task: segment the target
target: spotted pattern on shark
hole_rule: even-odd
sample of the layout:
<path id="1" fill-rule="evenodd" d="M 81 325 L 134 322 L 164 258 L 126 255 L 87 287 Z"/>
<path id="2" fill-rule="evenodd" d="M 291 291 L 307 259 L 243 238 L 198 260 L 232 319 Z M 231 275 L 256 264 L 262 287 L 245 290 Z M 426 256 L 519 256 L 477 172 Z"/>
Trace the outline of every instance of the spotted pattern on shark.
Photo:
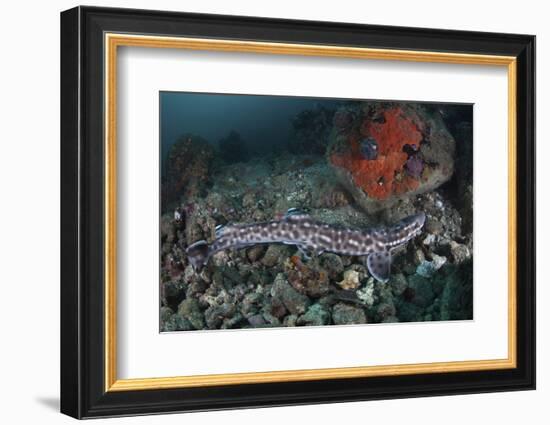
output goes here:
<path id="1" fill-rule="evenodd" d="M 345 255 L 362 257 L 371 275 L 380 282 L 389 281 L 391 265 L 391 254 L 393 250 L 405 244 L 420 233 L 425 222 L 425 213 L 420 213 L 409 216 L 392 226 L 380 228 L 361 230 L 330 225 L 315 220 L 310 216 L 295 209 L 290 209 L 282 220 L 244 224 L 234 224 L 217 227 L 214 241 L 210 245 L 203 240 L 194 243 L 188 247 L 186 251 L 191 264 L 195 270 L 199 270 L 207 264 L 211 256 L 217 252 L 228 249 L 238 249 L 260 244 L 281 243 L 291 245 L 295 245 L 306 258 L 328 252 Z"/>

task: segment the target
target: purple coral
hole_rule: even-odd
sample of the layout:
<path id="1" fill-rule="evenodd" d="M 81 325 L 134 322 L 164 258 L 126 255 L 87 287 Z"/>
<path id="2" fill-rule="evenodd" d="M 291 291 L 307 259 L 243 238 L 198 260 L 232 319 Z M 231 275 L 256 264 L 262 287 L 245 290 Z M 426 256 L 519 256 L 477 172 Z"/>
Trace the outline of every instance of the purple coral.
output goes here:
<path id="1" fill-rule="evenodd" d="M 422 173 L 424 167 L 422 159 L 420 158 L 416 155 L 415 155 L 408 158 L 405 167 L 406 170 L 409 175 L 414 178 L 419 178 Z"/>
<path id="2" fill-rule="evenodd" d="M 373 160 L 377 159 L 379 150 L 377 141 L 373 137 L 369 137 L 362 139 L 359 143 L 360 151 L 363 157 L 368 160 Z"/>

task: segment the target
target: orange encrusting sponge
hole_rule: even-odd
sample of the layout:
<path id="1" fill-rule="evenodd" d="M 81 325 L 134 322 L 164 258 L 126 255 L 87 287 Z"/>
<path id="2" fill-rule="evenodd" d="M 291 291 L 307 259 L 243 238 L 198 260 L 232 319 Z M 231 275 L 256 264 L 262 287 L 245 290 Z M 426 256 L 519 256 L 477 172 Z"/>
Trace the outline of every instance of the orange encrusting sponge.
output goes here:
<path id="1" fill-rule="evenodd" d="M 367 119 L 361 125 L 360 134 L 349 135 L 348 141 L 350 145 L 350 149 L 343 153 L 335 153 L 330 156 L 331 162 L 336 166 L 347 169 L 351 173 L 354 183 L 361 188 L 371 197 L 382 200 L 387 198 L 392 194 L 400 194 L 417 188 L 420 181 L 402 172 L 408 157 L 403 148 L 406 144 L 419 148 L 422 138 L 422 134 L 412 120 L 403 115 L 401 109 L 396 107 L 383 112 L 384 118 L 383 122 L 378 122 Z M 365 137 L 372 137 L 378 142 L 378 158 L 370 160 L 364 158 L 360 151 L 359 141 Z"/>

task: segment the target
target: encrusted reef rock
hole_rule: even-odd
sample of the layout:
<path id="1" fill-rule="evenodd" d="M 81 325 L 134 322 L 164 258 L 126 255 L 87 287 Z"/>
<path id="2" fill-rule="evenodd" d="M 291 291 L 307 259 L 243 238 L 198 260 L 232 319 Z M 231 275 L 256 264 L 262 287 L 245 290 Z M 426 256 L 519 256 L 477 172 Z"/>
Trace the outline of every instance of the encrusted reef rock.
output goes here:
<path id="1" fill-rule="evenodd" d="M 348 305 L 344 303 L 339 303 L 334 306 L 333 311 L 333 318 L 334 324 L 339 325 L 356 324 L 360 324 L 367 323 L 367 318 L 364 312 L 361 308 Z"/>
<path id="2" fill-rule="evenodd" d="M 178 315 L 187 320 L 191 324 L 194 329 L 204 329 L 204 319 L 199 306 L 198 302 L 194 299 L 186 299 L 179 304 L 178 311 Z"/>
<path id="3" fill-rule="evenodd" d="M 276 277 L 273 285 L 271 289 L 271 294 L 274 299 L 280 300 L 287 310 L 296 315 L 305 313 L 311 302 L 307 296 L 301 294 L 288 283 L 282 273 L 279 273 Z"/>
<path id="4" fill-rule="evenodd" d="M 312 304 L 308 309 L 306 313 L 298 318 L 297 325 L 302 326 L 319 326 L 326 325 L 330 323 L 330 313 L 327 307 L 320 304 Z"/>
<path id="5" fill-rule="evenodd" d="M 393 205 L 399 200 L 433 190 L 450 179 L 454 171 L 455 140 L 449 132 L 438 113 L 429 111 L 420 105 L 366 102 L 355 108 L 347 106 L 337 111 L 334 117 L 334 125 L 327 153 L 327 161 L 358 204 L 368 212 L 375 212 Z"/>
<path id="6" fill-rule="evenodd" d="M 166 210 L 168 205 L 178 201 L 183 197 L 188 199 L 197 196 L 202 188 L 208 177 L 210 166 L 214 155 L 214 151 L 210 144 L 204 139 L 199 136 L 188 134 L 179 138 L 175 144 L 169 150 L 166 161 L 166 174 L 162 186 L 163 191 L 162 196 L 163 210 Z"/>
<path id="7" fill-rule="evenodd" d="M 338 284 L 342 289 L 347 290 L 356 289 L 360 286 L 359 274 L 357 271 L 353 270 L 348 270 L 344 273 L 344 277 L 342 281 L 338 282 Z"/>
<path id="8" fill-rule="evenodd" d="M 294 255 L 287 260 L 284 264 L 289 283 L 300 293 L 313 298 L 318 298 L 326 294 L 329 290 L 329 276 L 328 272 L 318 266 L 317 262 L 311 261 L 307 264 L 302 261 L 299 256 Z"/>

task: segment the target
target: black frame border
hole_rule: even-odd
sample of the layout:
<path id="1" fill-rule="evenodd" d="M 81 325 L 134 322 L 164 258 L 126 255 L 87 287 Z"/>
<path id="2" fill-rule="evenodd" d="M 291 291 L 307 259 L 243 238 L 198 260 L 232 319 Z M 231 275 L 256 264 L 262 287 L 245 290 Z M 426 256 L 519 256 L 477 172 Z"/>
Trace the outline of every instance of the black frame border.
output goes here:
<path id="1" fill-rule="evenodd" d="M 535 37 L 530 35 L 490 33 L 247 17 L 123 9 L 86 7 L 80 6 L 61 13 L 61 412 L 76 418 L 98 417 L 351 401 L 535 389 Z M 105 392 L 104 387 L 104 213 L 104 152 L 103 148 L 104 76 L 104 32 L 109 32 L 326 45 L 513 56 L 517 58 L 517 363 L 516 369 L 324 380 L 318 381 L 270 383 L 178 389 Z"/>

